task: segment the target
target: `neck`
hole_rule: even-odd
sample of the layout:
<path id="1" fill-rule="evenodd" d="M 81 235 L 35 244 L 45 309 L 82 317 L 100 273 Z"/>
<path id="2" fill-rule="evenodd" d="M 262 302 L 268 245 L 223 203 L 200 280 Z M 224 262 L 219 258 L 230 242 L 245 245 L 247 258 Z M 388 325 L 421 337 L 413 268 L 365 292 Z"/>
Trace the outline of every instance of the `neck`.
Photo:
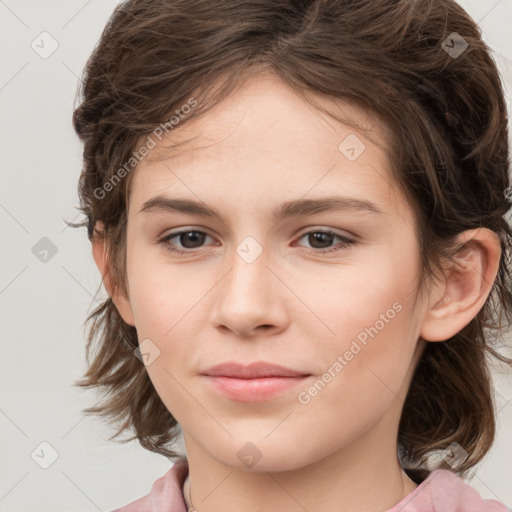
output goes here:
<path id="1" fill-rule="evenodd" d="M 286 471 L 250 471 L 237 469 L 205 456 L 198 446 L 188 440 L 187 447 L 187 457 L 189 461 L 189 473 L 184 486 L 184 496 L 189 512 L 237 512 L 241 509 L 248 512 L 269 512 L 278 509 L 289 510 L 293 508 L 329 512 L 365 512 L 369 510 L 376 512 L 385 512 L 398 503 L 418 486 L 405 474 L 399 463 L 396 453 L 387 452 L 380 446 L 368 452 L 367 457 L 354 458 L 346 449 L 336 452 L 308 466 Z"/>

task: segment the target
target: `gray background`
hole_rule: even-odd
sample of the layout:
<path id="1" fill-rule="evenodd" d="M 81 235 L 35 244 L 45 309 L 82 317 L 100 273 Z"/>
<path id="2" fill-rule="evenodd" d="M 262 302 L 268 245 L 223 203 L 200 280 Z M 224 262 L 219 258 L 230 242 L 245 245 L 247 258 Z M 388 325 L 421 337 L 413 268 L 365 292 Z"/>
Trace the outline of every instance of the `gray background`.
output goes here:
<path id="1" fill-rule="evenodd" d="M 0 220 L 2 247 L 0 266 L 1 355 L 0 362 L 0 425 L 1 433 L 0 511 L 109 511 L 148 493 L 153 482 L 172 466 L 165 458 L 145 451 L 135 441 L 121 446 L 106 440 L 112 432 L 98 421 L 84 417 L 79 410 L 94 403 L 95 393 L 71 386 L 86 371 L 84 319 L 95 305 L 94 295 L 101 281 L 94 263 L 85 231 L 66 227 L 64 220 L 78 220 L 76 187 L 81 165 L 81 147 L 71 127 L 71 118 L 79 75 L 117 1 L 111 0 L 0 0 L 1 46 L 2 64 L 0 70 L 1 152 Z M 498 408 L 498 435 L 493 449 L 480 465 L 471 483 L 484 497 L 496 498 L 512 506 L 512 376 L 495 371 Z M 492 48 L 507 87 L 508 107 L 511 112 L 512 52 L 512 0 L 466 0 L 461 3 L 481 26 L 484 38 Z M 43 262 L 31 251 L 37 243 L 49 248 L 47 237 L 58 251 Z M 51 462 L 52 449 L 41 442 L 52 445 L 57 458 L 46 470 L 39 465 Z M 59 44 L 53 55 L 43 58 L 40 53 L 51 50 L 51 44 Z M 31 45 L 39 44 L 38 54 Z M 41 36 L 45 30 L 52 36 Z"/>

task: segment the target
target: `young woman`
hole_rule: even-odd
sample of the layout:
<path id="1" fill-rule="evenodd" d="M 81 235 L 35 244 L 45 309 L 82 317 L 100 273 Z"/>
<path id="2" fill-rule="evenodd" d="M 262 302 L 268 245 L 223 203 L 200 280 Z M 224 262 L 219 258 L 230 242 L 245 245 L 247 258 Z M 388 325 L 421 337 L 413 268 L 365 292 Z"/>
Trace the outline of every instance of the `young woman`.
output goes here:
<path id="1" fill-rule="evenodd" d="M 131 428 L 141 445 L 176 462 L 148 493 L 117 512 L 252 511 L 492 512 L 508 510 L 499 500 L 483 500 L 463 478 L 486 455 L 495 437 L 495 414 L 487 354 L 512 365 L 496 348 L 512 317 L 510 263 L 512 231 L 507 218 L 511 210 L 506 109 L 499 73 L 473 19 L 453 0 L 389 0 L 348 2 L 344 0 L 127 0 L 116 9 L 86 67 L 80 104 L 74 114 L 74 126 L 84 145 L 84 166 L 78 191 L 94 255 L 109 297 L 93 314 L 88 346 L 89 369 L 79 385 L 103 388 L 108 399 L 85 412 L 98 413 L 118 424 L 118 434 Z M 174 443 L 182 433 L 187 455 L 178 453 Z"/>

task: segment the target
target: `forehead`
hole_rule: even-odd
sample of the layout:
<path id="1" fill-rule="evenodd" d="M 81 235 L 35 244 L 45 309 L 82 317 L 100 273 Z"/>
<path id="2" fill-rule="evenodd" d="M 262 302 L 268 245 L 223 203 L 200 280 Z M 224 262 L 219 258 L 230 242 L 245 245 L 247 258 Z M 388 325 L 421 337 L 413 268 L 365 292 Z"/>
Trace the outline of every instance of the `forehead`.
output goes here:
<path id="1" fill-rule="evenodd" d="M 263 186 L 284 188 L 281 192 L 291 189 L 307 191 L 313 187 L 320 177 L 326 187 L 334 183 L 342 170 L 344 174 L 363 177 L 375 172 L 389 185 L 391 180 L 386 152 L 388 132 L 375 116 L 360 108 L 328 96 L 314 95 L 312 103 L 273 75 L 262 75 L 246 81 L 240 89 L 205 113 L 175 128 L 152 149 L 147 157 L 138 164 L 130 186 L 130 203 L 141 204 L 151 194 L 174 186 L 186 191 L 186 183 L 205 192 L 221 191 L 221 184 L 229 183 L 233 189 L 238 186 L 257 190 Z M 350 126 L 319 110 L 316 105 L 356 125 Z M 361 154 L 352 161 L 350 150 Z"/>
<path id="2" fill-rule="evenodd" d="M 382 148 L 387 146 L 390 133 L 385 124 L 378 119 L 375 114 L 364 108 L 325 94 L 307 92 L 308 98 L 291 88 L 278 77 L 267 71 L 258 76 L 247 79 L 235 92 L 201 116 L 187 121 L 178 125 L 152 149 L 149 162 L 200 149 L 203 144 L 217 144 L 225 140 L 240 124 L 244 131 L 244 136 L 254 136 L 254 143 L 265 139 L 267 130 L 274 128 L 273 132 L 283 129 L 296 135 L 296 141 L 303 136 L 310 137 L 312 130 L 317 131 L 319 138 L 325 135 L 325 131 L 331 131 L 333 135 L 343 133 L 343 127 L 335 116 L 356 124 L 358 135 L 367 138 Z M 316 108 L 316 104 L 322 107 L 334 117 Z"/>

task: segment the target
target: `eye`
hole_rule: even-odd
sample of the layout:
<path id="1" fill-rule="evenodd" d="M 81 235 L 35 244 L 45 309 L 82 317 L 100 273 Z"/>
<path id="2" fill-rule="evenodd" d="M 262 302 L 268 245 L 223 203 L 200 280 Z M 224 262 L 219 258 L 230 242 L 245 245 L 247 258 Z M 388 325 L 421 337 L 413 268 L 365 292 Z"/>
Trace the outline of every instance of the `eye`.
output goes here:
<path id="1" fill-rule="evenodd" d="M 315 229 L 302 234 L 299 240 L 306 237 L 309 242 L 314 246 L 310 249 L 306 248 L 309 253 L 321 254 L 334 252 L 343 250 L 356 243 L 345 236 L 330 230 L 325 230 Z M 188 229 L 172 233 L 166 236 L 159 241 L 167 251 L 180 255 L 189 254 L 193 253 L 195 249 L 200 249 L 206 238 L 213 238 L 204 232 L 199 230 L 192 230 Z M 177 248 L 174 242 L 170 242 L 176 238 L 183 248 Z M 340 242 L 333 247 L 329 247 L 336 238 Z"/>
<path id="2" fill-rule="evenodd" d="M 194 249 L 199 248 L 204 241 L 205 237 L 210 237 L 206 233 L 198 230 L 183 230 L 178 232 L 172 233 L 160 240 L 166 250 L 174 253 L 181 254 L 190 253 Z M 176 237 L 178 240 L 186 250 L 176 248 L 172 242 L 170 241 Z"/>
<path id="3" fill-rule="evenodd" d="M 337 233 L 331 230 L 326 230 L 314 229 L 316 230 L 309 231 L 303 234 L 299 239 L 306 237 L 309 242 L 313 244 L 313 249 L 308 249 L 307 252 L 314 253 L 330 253 L 340 251 L 346 249 L 356 242 L 343 235 Z M 325 247 L 325 245 L 330 245 L 335 238 L 341 241 L 333 247 Z"/>

